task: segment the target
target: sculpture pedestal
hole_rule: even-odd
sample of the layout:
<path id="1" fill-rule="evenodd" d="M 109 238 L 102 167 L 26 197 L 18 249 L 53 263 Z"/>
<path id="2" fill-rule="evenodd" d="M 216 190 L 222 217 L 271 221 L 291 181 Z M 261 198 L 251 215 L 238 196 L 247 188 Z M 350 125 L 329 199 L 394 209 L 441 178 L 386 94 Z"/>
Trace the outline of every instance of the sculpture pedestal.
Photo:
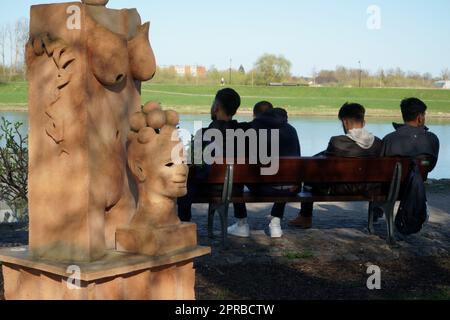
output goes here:
<path id="1" fill-rule="evenodd" d="M 28 247 L 0 249 L 0 261 L 3 261 L 3 273 L 6 300 L 195 300 L 195 271 L 193 267 L 193 259 L 210 253 L 210 248 L 202 247 L 195 247 L 176 252 L 166 256 L 152 257 L 110 251 L 100 260 L 89 263 L 81 263 L 75 264 L 30 259 Z M 74 289 L 69 283 L 73 285 L 76 278 L 80 280 L 79 287 Z M 77 269 L 81 272 L 78 274 L 72 273 Z"/>
<path id="2" fill-rule="evenodd" d="M 157 253 L 160 255 L 165 255 L 197 246 L 197 229 L 195 224 L 187 223 L 181 223 L 183 224 L 156 228 L 149 228 L 145 227 L 141 228 L 132 228 L 128 227 L 120 228 L 116 231 L 116 250 L 121 252 L 145 254 L 149 256 L 153 256 Z"/>

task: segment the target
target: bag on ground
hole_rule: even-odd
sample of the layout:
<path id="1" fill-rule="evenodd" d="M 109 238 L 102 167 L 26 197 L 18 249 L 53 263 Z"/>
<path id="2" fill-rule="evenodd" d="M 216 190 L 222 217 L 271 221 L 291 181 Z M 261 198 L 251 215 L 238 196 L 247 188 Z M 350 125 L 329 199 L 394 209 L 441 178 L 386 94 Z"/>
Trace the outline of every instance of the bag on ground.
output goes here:
<path id="1" fill-rule="evenodd" d="M 395 221 L 396 227 L 399 232 L 404 235 L 409 235 L 419 233 L 427 219 L 427 202 L 425 186 L 417 162 L 413 161 L 407 182 L 406 187 L 403 191 L 403 194 L 399 209 Z"/>

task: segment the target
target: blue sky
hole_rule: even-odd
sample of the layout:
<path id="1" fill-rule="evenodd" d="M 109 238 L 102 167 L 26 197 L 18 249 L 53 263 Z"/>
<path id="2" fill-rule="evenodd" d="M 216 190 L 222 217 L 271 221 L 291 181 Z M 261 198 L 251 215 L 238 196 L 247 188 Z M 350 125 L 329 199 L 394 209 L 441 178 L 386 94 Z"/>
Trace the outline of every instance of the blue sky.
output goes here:
<path id="1" fill-rule="evenodd" d="M 374 70 L 400 67 L 405 70 L 429 72 L 437 76 L 444 67 L 450 68 L 450 1 L 446 0 L 369 0 L 318 0 L 314 1 L 286 0 L 269 1 L 259 0 L 190 0 L 110 0 L 109 8 L 137 7 L 144 21 L 151 21 L 151 41 L 160 65 L 179 64 L 197 64 L 227 68 L 231 57 L 236 68 L 241 64 L 248 70 L 262 53 L 282 54 L 292 61 L 294 75 L 310 75 L 313 69 L 333 68 L 338 65 L 357 67 L 359 59 L 364 69 Z M 33 0 L 3 1 L 0 16 L 0 25 L 10 23 L 19 18 L 28 16 L 30 5 L 45 2 Z M 370 17 L 367 10 L 370 5 L 377 5 L 381 10 L 381 30 L 371 30 L 367 29 L 367 21 Z"/>

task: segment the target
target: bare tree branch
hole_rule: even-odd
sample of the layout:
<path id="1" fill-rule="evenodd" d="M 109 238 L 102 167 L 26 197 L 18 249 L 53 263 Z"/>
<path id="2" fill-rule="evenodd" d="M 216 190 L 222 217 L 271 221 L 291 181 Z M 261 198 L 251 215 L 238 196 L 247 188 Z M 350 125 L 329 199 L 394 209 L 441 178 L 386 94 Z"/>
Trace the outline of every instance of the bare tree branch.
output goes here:
<path id="1" fill-rule="evenodd" d="M 21 132 L 22 123 L 17 123 L 13 124 L 2 117 L 0 125 L 0 201 L 5 201 L 15 212 L 19 220 L 26 220 L 27 216 L 23 213 L 28 201 L 28 142 L 27 136 L 23 136 Z"/>

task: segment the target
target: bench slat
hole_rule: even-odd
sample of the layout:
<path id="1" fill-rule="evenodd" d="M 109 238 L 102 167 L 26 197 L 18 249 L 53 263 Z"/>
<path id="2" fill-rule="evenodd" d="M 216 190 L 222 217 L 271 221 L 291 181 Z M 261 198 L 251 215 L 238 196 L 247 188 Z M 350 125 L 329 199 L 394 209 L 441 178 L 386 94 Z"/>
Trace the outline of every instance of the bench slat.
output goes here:
<path id="1" fill-rule="evenodd" d="M 372 201 L 381 202 L 386 200 L 386 196 L 378 195 L 369 196 L 367 195 L 350 195 L 340 196 L 316 195 L 309 193 L 300 193 L 299 195 L 292 197 L 281 197 L 259 196 L 249 193 L 244 193 L 241 195 L 232 197 L 231 203 L 290 203 L 313 202 L 363 202 Z M 218 196 L 201 196 L 194 199 L 193 203 L 205 204 L 212 203 L 216 204 L 221 203 L 222 199 Z"/>
<path id="2" fill-rule="evenodd" d="M 288 184 L 299 184 L 303 182 L 316 183 L 386 183 L 391 182 L 394 169 L 397 163 L 401 163 L 403 168 L 402 183 L 406 178 L 409 171 L 410 163 L 410 159 L 400 158 L 355 159 L 345 158 L 282 158 L 280 160 L 278 173 L 276 175 L 266 176 L 261 175 L 261 166 L 257 165 L 252 165 L 234 164 L 234 184 L 275 184 L 279 185 Z M 212 184 L 223 184 L 226 170 L 226 165 L 214 164 L 207 183 Z M 421 167 L 423 172 L 426 172 L 426 168 Z"/>

